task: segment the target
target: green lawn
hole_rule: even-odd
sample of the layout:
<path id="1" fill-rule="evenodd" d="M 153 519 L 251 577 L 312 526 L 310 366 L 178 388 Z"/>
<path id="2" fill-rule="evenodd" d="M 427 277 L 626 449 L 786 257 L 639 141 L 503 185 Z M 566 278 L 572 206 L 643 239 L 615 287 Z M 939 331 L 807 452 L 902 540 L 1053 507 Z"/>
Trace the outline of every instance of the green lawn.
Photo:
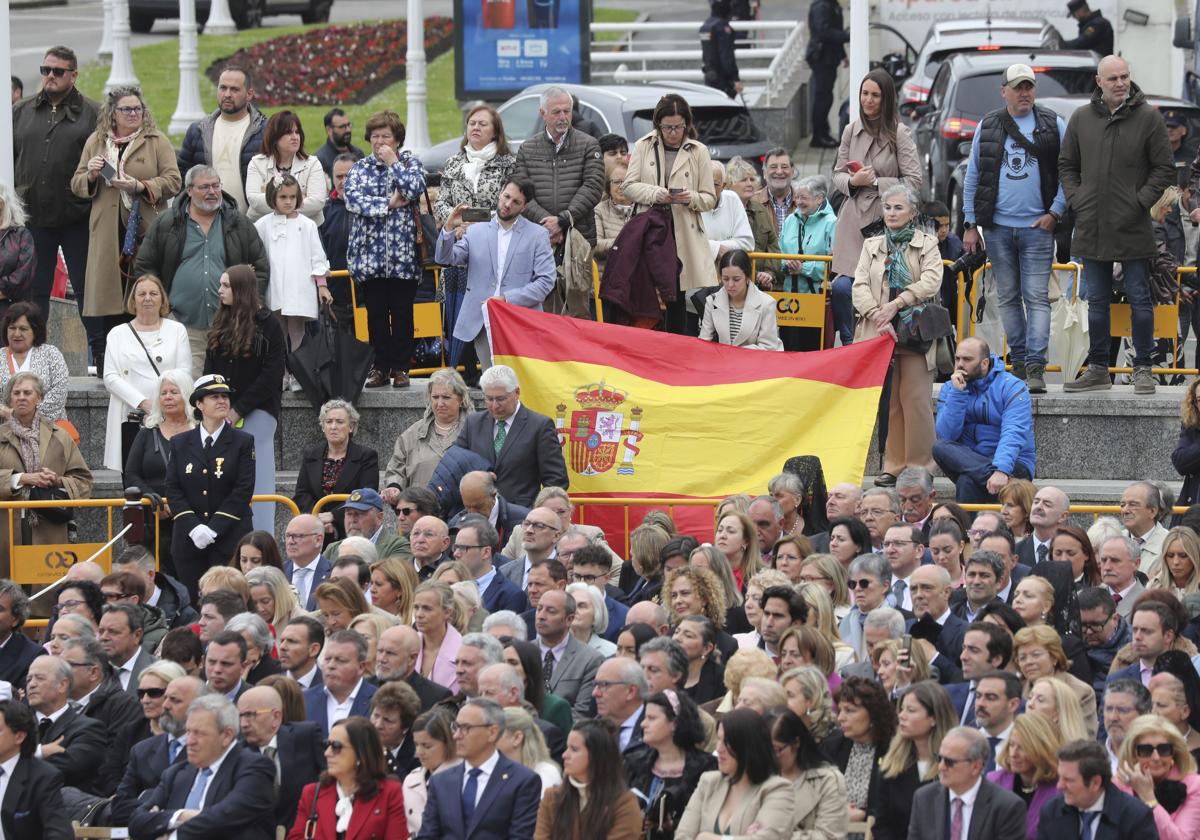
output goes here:
<path id="1" fill-rule="evenodd" d="M 176 107 L 178 96 L 178 40 L 171 40 L 133 49 L 134 68 L 156 121 L 164 131 Z M 433 143 L 461 135 L 462 115 L 454 95 L 454 58 L 452 49 L 429 64 L 427 74 L 429 134 Z M 203 72 L 214 60 L 232 54 L 241 48 L 273 38 L 322 26 L 318 24 L 309 26 L 277 27 L 244 31 L 228 36 L 200 35 L 199 42 L 201 100 L 206 109 L 216 108 L 215 87 Z M 402 81 L 382 90 L 365 104 L 342 106 L 359 132 L 371 113 L 386 108 L 394 110 L 403 116 L 406 112 L 406 83 Z M 324 142 L 323 116 L 329 107 L 304 105 L 291 108 L 300 115 L 304 128 L 307 149 L 313 150 Z M 94 63 L 82 67 L 78 85 L 89 97 L 100 98 L 109 72 L 109 65 Z M 636 19 L 637 12 L 599 7 L 594 14 L 596 22 L 616 22 Z M 182 140 L 182 135 L 173 135 L 172 140 L 177 146 Z M 356 145 L 365 145 L 360 137 L 355 136 Z"/>

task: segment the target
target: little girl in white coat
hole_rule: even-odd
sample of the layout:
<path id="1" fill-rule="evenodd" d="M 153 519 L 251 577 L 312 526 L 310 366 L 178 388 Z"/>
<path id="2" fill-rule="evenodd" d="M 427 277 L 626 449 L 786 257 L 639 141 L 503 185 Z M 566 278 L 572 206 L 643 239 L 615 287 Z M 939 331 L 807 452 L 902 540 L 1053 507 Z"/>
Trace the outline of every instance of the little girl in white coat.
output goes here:
<path id="1" fill-rule="evenodd" d="M 274 212 L 259 219 L 254 225 L 265 247 L 270 266 L 270 277 L 265 304 L 279 317 L 285 328 L 291 350 L 295 350 L 303 339 L 306 322 L 318 318 L 318 302 L 325 305 L 333 300 L 327 287 L 328 263 L 315 222 L 297 212 L 301 201 L 301 189 L 295 178 L 288 174 L 278 174 L 266 185 L 266 200 Z"/>

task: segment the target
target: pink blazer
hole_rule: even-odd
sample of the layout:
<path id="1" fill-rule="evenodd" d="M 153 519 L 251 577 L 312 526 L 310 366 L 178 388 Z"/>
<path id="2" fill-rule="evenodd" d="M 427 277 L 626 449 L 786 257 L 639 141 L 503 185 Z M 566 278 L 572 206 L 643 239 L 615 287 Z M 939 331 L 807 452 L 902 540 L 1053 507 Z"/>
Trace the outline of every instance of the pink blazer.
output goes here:
<path id="1" fill-rule="evenodd" d="M 1172 771 L 1171 778 L 1182 781 L 1187 789 L 1187 795 L 1183 805 L 1171 815 L 1160 805 L 1153 809 L 1154 820 L 1161 840 L 1194 840 L 1200 836 L 1200 775 L 1194 773 L 1180 778 L 1177 771 Z M 1127 793 L 1134 795 L 1132 790 L 1114 780 L 1114 784 Z"/>
<path id="2" fill-rule="evenodd" d="M 428 679 L 445 687 L 455 695 L 459 690 L 454 663 L 462 641 L 461 634 L 451 625 L 447 623 L 445 636 Z M 419 673 L 423 673 L 422 666 L 424 651 L 423 646 L 417 657 L 415 668 Z"/>

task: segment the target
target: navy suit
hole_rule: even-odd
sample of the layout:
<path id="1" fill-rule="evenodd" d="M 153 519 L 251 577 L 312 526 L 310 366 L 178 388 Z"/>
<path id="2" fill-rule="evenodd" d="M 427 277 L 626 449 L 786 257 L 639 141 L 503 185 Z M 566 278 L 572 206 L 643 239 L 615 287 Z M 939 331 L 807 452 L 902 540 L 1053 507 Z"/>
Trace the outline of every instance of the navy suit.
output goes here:
<path id="1" fill-rule="evenodd" d="M 486 411 L 467 415 L 455 444 L 481 455 L 492 464 L 498 491 L 510 501 L 521 506 L 531 507 L 539 490 L 545 486 L 556 486 L 567 489 L 569 479 L 563 454 L 554 421 L 522 404 L 515 414 L 508 419 L 509 427 L 499 455 L 495 453 L 496 420 Z"/>
<path id="2" fill-rule="evenodd" d="M 322 745 L 326 734 L 314 721 L 297 721 L 282 725 L 276 734 L 277 752 L 276 756 L 281 770 L 280 783 L 275 809 L 275 824 L 290 828 L 296 819 L 297 809 L 304 786 L 316 782 L 320 773 L 326 766 Z"/>
<path id="3" fill-rule="evenodd" d="M 328 733 L 333 723 L 338 721 L 327 721 L 327 698 L 325 686 L 315 686 L 304 691 L 304 696 L 307 719 L 318 724 L 322 733 Z M 369 716 L 371 700 L 378 688 L 364 679 L 355 698 L 348 716 Z"/>
<path id="4" fill-rule="evenodd" d="M 629 607 L 617 601 L 606 592 L 605 597 L 605 605 L 609 614 L 609 623 L 602 637 L 607 640 L 616 643 L 621 630 L 624 626 Z"/>
<path id="5" fill-rule="evenodd" d="M 324 556 L 320 554 L 313 579 L 309 585 L 309 594 L 305 608 L 309 612 L 315 611 L 317 607 L 315 593 L 318 585 L 328 579 L 332 570 L 332 563 Z M 284 562 L 283 571 L 289 582 L 294 583 L 293 578 L 296 565 L 290 560 Z"/>
<path id="6" fill-rule="evenodd" d="M 1141 662 L 1138 660 L 1130 665 L 1117 671 L 1110 673 L 1105 684 L 1110 684 L 1115 681 L 1121 679 L 1131 679 L 1140 683 L 1142 681 L 1141 674 Z"/>
<path id="7" fill-rule="evenodd" d="M 529 769 L 512 761 L 501 754 L 476 805 L 470 824 L 464 826 L 462 802 L 465 762 L 431 776 L 427 783 L 427 799 L 417 840 L 508 840 L 512 838 L 532 838 L 536 824 L 542 787 L 540 778 Z"/>
<path id="8" fill-rule="evenodd" d="M 1105 789 L 1105 801 L 1100 817 L 1093 825 L 1093 840 L 1156 840 L 1159 836 L 1151 809 L 1138 800 L 1111 784 Z M 1066 804 L 1061 793 L 1043 805 L 1040 815 L 1036 840 L 1063 840 L 1080 837 L 1081 816 L 1077 809 Z"/>
<path id="9" fill-rule="evenodd" d="M 967 718 L 963 719 L 963 714 L 970 691 L 971 685 L 969 681 L 949 684 L 943 686 L 955 708 L 956 718 L 962 725 L 972 727 L 976 725 L 974 703 L 968 711 Z"/>
<path id="10" fill-rule="evenodd" d="M 528 602 L 525 592 L 512 582 L 497 568 L 486 590 L 481 593 L 481 598 L 483 606 L 490 614 L 502 610 L 509 610 L 519 614 L 528 608 Z"/>
<path id="11" fill-rule="evenodd" d="M 164 733 L 136 743 L 131 749 L 124 773 L 111 804 L 109 821 L 114 825 L 121 826 L 127 825 L 141 794 L 156 787 L 169 765 L 169 736 Z M 174 763 L 178 764 L 186 762 L 186 748 L 180 747 Z"/>
<path id="12" fill-rule="evenodd" d="M 233 747 L 210 780 L 200 813 L 175 829 L 175 840 L 274 840 L 274 765 L 260 754 L 238 744 Z M 130 821 L 129 828 L 132 840 L 152 840 L 170 833 L 168 826 L 174 812 L 184 808 L 200 770 L 189 763 L 181 762 L 169 766 L 158 785 L 141 799 Z"/>
<path id="13" fill-rule="evenodd" d="M 108 735 L 102 723 L 85 716 L 68 707 L 40 739 L 38 743 L 50 743 L 62 737 L 64 751 L 45 760 L 63 774 L 64 784 L 92 793 L 99 793 L 97 786 L 108 743 Z"/>
<path id="14" fill-rule="evenodd" d="M 24 686 L 26 680 L 28 668 L 37 657 L 45 653 L 44 649 L 32 641 L 19 630 L 14 630 L 9 639 L 0 650 L 0 679 L 8 682 L 16 689 Z"/>
<path id="15" fill-rule="evenodd" d="M 63 804 L 62 793 L 63 780 L 60 773 L 41 760 L 30 757 L 18 758 L 0 805 L 0 825 L 6 840 L 72 840 L 74 834 L 68 813 Z"/>

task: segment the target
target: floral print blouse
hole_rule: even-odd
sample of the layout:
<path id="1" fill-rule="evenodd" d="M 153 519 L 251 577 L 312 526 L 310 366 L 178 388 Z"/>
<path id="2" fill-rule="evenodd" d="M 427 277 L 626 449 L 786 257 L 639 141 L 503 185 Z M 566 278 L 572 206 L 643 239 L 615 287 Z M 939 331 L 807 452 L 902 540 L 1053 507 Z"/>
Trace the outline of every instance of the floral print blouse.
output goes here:
<path id="1" fill-rule="evenodd" d="M 344 186 L 345 202 L 351 221 L 347 254 L 349 271 L 357 282 L 375 278 L 403 278 L 416 280 L 422 274 L 415 236 L 415 211 L 426 186 L 425 174 L 421 162 L 408 151 L 401 151 L 395 164 L 387 167 L 372 154 L 358 160 L 347 175 Z M 410 203 L 398 208 L 389 208 L 389 199 L 397 189 Z"/>

